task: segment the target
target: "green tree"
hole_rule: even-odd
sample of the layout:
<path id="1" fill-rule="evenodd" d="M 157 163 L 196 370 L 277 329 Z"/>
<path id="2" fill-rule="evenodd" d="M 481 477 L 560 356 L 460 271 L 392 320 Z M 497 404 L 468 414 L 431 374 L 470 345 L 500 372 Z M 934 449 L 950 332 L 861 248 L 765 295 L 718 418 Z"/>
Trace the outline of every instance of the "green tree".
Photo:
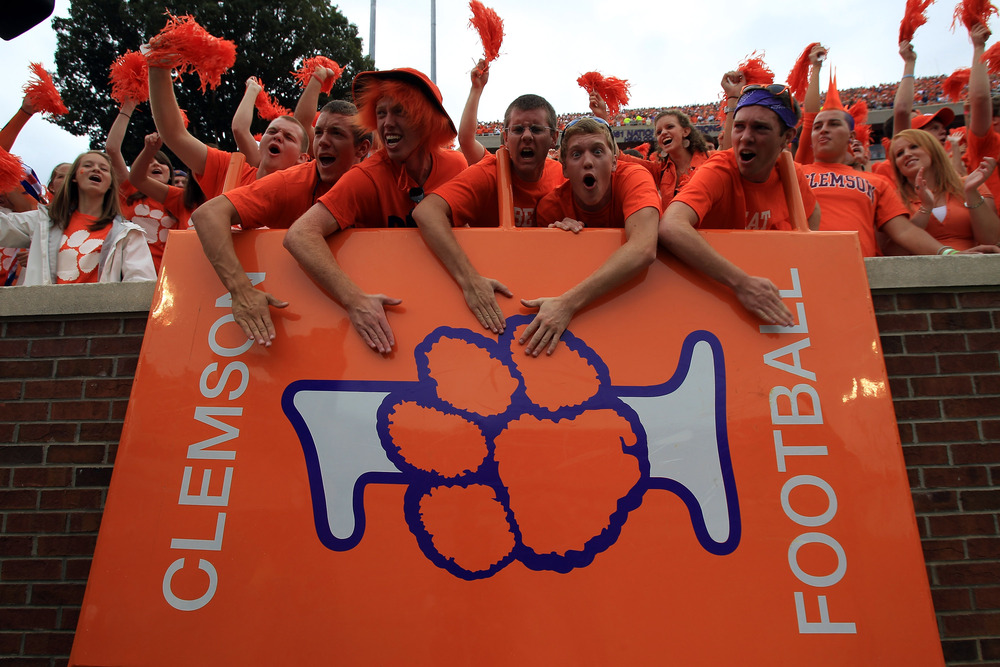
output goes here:
<path id="1" fill-rule="evenodd" d="M 110 95 L 109 70 L 116 57 L 128 50 L 136 50 L 162 29 L 167 20 L 166 11 L 176 15 L 191 15 L 211 34 L 237 43 L 237 60 L 216 89 L 202 94 L 196 74 L 187 74 L 175 87 L 178 102 L 190 120 L 189 131 L 203 142 L 217 144 L 225 150 L 235 150 L 230 126 L 233 114 L 244 92 L 247 77 L 259 76 L 270 94 L 285 107 L 293 108 L 302 89 L 290 72 L 300 68 L 305 58 L 324 54 L 346 68 L 330 95 L 330 99 L 350 99 L 350 85 L 356 72 L 373 69 L 373 62 L 362 54 L 357 27 L 325 0 L 283 0 L 279 3 L 263 0 L 158 0 L 71 0 L 69 17 L 53 19 L 57 40 L 55 81 L 69 112 L 56 120 L 60 126 L 77 136 L 89 135 L 91 147 L 101 148 L 119 107 Z M 133 116 L 122 152 L 129 161 L 142 149 L 144 135 L 155 130 L 147 104 L 141 104 Z M 256 117 L 252 130 L 261 133 L 267 123 Z"/>

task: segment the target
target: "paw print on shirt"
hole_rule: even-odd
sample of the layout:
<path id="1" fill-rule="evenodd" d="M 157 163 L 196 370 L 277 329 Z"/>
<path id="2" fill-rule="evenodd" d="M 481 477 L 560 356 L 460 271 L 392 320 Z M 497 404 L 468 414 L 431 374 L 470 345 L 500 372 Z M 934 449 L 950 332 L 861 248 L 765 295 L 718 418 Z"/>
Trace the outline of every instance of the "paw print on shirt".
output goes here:
<path id="1" fill-rule="evenodd" d="M 135 205 L 132 221 L 142 227 L 148 244 L 165 243 L 170 229 L 176 226 L 177 220 L 169 214 L 159 208 L 151 207 L 148 202 L 144 201 Z"/>
<path id="2" fill-rule="evenodd" d="M 92 237 L 87 230 L 79 230 L 64 239 L 64 242 L 59 251 L 57 261 L 57 275 L 60 280 L 71 282 L 78 280 L 81 275 L 94 271 L 98 266 L 100 259 L 100 251 L 104 242 L 103 238 Z"/>

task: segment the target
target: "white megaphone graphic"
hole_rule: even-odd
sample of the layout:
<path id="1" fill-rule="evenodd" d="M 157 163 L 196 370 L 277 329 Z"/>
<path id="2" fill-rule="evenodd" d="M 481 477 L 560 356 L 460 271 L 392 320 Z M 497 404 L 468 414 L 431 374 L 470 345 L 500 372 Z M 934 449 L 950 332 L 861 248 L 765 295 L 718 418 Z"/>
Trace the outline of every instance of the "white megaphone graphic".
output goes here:
<path id="1" fill-rule="evenodd" d="M 552 569 L 563 572 L 589 564 L 597 553 L 612 546 L 629 511 L 638 506 L 644 493 L 656 489 L 674 492 L 687 506 L 695 535 L 705 550 L 721 556 L 732 552 L 740 543 L 741 527 L 735 479 L 730 460 L 726 425 L 724 356 L 719 340 L 707 331 L 689 333 L 682 346 L 675 373 L 662 384 L 644 387 L 612 386 L 606 365 L 590 347 L 566 331 L 562 340 L 597 370 L 601 387 L 588 405 L 614 410 L 627 418 L 637 439 L 637 456 L 649 459 L 641 461 L 642 478 L 621 502 L 622 511 L 611 518 L 612 529 L 563 560 L 535 560 L 516 549 L 510 558 L 519 558 L 534 569 Z M 301 380 L 287 386 L 282 399 L 283 408 L 300 439 L 306 457 L 318 536 L 327 547 L 340 551 L 351 549 L 361 540 L 365 529 L 364 490 L 368 484 L 417 484 L 411 471 L 387 453 L 394 451 L 379 418 L 402 394 L 410 398 L 434 391 L 434 383 L 424 378 L 415 382 Z M 425 368 L 418 357 L 443 338 L 474 341 L 507 363 L 517 364 L 509 358 L 509 346 L 467 330 L 442 328 L 428 335 L 415 351 L 419 368 Z M 515 395 L 510 409 L 500 415 L 477 419 L 485 433 L 499 433 L 504 427 L 488 420 L 509 420 L 537 406 L 517 404 L 528 399 Z M 460 577 L 479 578 L 492 575 L 509 560 L 488 571 L 470 573 L 438 559 L 431 558 Z M 485 482 L 502 490 L 503 482 L 489 477 L 496 464 L 483 466 Z M 506 336 L 511 336 L 519 321 L 510 317 Z"/>

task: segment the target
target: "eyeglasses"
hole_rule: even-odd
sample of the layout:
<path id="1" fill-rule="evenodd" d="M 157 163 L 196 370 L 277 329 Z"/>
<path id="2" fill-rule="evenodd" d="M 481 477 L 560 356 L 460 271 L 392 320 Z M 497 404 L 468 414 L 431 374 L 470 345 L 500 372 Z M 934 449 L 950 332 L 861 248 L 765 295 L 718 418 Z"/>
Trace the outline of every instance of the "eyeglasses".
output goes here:
<path id="1" fill-rule="evenodd" d="M 586 120 L 594 121 L 601 125 L 603 125 L 611 138 L 613 144 L 615 143 L 610 124 L 605 119 L 594 116 L 583 116 L 573 120 L 566 125 L 563 130 L 560 137 L 560 143 L 564 142 L 566 131 L 581 121 Z"/>
<path id="2" fill-rule="evenodd" d="M 773 83 L 765 85 L 755 84 L 747 85 L 741 90 L 740 97 L 748 93 L 757 90 L 763 90 L 780 99 L 785 104 L 790 107 L 792 106 L 791 101 L 791 93 L 788 87 L 782 84 Z"/>
<path id="3" fill-rule="evenodd" d="M 534 136 L 541 136 L 554 130 L 550 126 L 532 125 L 528 126 L 520 125 L 515 125 L 506 128 L 507 132 L 515 136 L 521 136 L 525 134 L 525 132 L 529 132 Z"/>

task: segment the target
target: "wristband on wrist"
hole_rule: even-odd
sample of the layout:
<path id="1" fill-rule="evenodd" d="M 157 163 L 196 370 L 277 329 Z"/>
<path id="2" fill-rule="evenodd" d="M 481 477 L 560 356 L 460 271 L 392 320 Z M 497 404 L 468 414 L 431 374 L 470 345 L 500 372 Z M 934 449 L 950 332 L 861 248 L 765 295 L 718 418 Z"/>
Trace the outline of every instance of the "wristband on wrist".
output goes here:
<path id="1" fill-rule="evenodd" d="M 125 116 L 125 117 L 130 119 L 132 115 L 128 114 L 127 114 L 121 111 L 119 111 L 118 115 Z"/>
<path id="2" fill-rule="evenodd" d="M 902 75 L 901 79 L 910 78 L 915 78 L 914 75 L 915 74 L 905 74 L 903 75 Z"/>
<path id="3" fill-rule="evenodd" d="M 985 197 L 981 196 L 979 201 L 971 206 L 968 202 L 964 202 L 964 205 L 967 209 L 972 210 L 982 206 L 985 201 Z"/>
<path id="4" fill-rule="evenodd" d="M 918 209 L 917 213 L 920 214 L 925 214 L 929 215 L 931 212 L 931 210 L 923 206 L 922 206 Z"/>
<path id="5" fill-rule="evenodd" d="M 949 246 L 942 246 L 937 253 L 939 255 L 946 255 L 944 256 L 956 254 L 959 252 L 953 248 Z"/>

